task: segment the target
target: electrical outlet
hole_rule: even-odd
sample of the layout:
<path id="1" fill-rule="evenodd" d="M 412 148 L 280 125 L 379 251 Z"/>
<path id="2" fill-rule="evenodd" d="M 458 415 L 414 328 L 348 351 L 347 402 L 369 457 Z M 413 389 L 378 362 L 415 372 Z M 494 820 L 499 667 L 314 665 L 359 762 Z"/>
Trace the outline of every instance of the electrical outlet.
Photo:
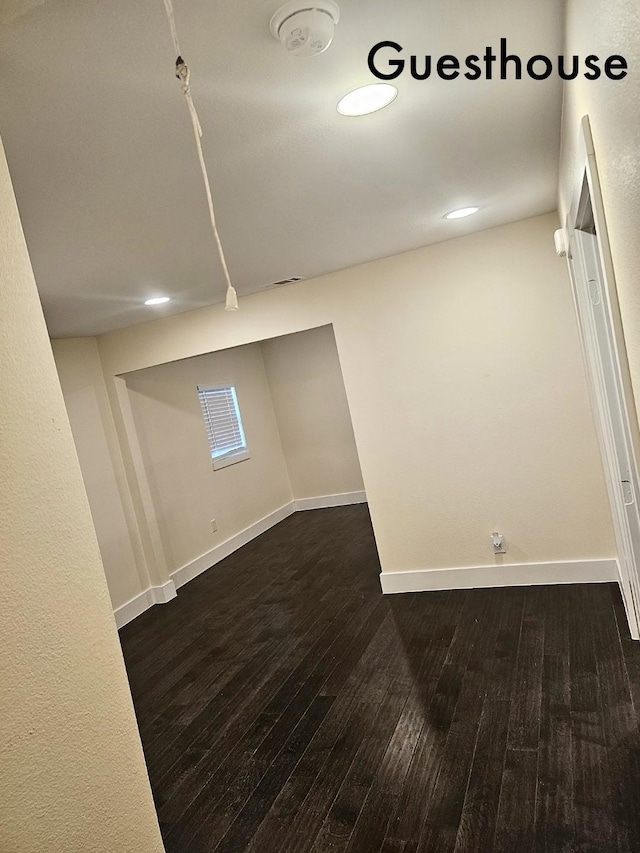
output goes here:
<path id="1" fill-rule="evenodd" d="M 211 529 L 212 533 L 216 533 L 217 531 L 217 523 L 215 519 L 212 519 L 211 522 Z"/>
<path id="2" fill-rule="evenodd" d="M 507 551 L 505 539 L 502 533 L 494 532 L 490 537 L 493 544 L 494 554 L 503 554 Z"/>

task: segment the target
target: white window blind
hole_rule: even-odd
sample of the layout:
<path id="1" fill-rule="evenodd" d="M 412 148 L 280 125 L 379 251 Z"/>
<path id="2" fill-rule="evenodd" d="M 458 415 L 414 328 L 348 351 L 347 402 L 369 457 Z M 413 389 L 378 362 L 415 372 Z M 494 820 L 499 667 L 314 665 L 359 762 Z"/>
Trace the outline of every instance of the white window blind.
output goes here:
<path id="1" fill-rule="evenodd" d="M 235 387 L 229 386 L 206 388 L 198 386 L 197 389 L 208 438 L 211 456 L 214 461 L 214 467 L 223 467 L 216 465 L 216 462 L 228 458 L 230 462 L 248 458 L 246 441 L 239 409 Z"/>

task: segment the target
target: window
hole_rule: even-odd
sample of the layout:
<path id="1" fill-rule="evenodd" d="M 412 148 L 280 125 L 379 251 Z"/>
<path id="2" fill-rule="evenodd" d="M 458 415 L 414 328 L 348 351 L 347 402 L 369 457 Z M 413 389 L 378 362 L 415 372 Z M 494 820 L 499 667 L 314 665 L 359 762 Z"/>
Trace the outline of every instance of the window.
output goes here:
<path id="1" fill-rule="evenodd" d="M 235 387 L 230 385 L 206 388 L 198 386 L 197 390 L 205 423 L 213 465 L 216 470 L 249 458 Z"/>

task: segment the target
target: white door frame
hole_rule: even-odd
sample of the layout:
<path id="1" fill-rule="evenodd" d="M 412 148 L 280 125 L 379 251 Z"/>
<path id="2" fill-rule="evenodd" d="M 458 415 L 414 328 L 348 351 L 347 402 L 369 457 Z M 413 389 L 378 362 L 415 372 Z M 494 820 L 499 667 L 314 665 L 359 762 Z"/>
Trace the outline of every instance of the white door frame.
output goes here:
<path id="1" fill-rule="evenodd" d="M 619 580 L 632 639 L 640 640 L 640 511 L 637 504 L 640 487 L 636 454 L 639 430 L 618 304 L 614 273 L 589 118 L 584 117 L 581 124 L 581 137 L 583 144 L 580 178 L 566 222 L 567 256 L 587 375 L 618 552 Z M 594 224 L 595 236 L 584 232 L 584 218 L 587 208 Z"/>

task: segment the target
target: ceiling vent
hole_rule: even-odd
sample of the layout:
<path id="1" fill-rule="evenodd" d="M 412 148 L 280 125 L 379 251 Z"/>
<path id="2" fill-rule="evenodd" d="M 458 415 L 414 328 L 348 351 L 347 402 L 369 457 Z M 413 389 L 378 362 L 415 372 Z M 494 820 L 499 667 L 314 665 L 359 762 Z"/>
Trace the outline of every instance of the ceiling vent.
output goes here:
<path id="1" fill-rule="evenodd" d="M 302 276 L 295 276 L 274 282 L 265 286 L 264 289 L 271 289 L 306 280 L 306 278 Z"/>

